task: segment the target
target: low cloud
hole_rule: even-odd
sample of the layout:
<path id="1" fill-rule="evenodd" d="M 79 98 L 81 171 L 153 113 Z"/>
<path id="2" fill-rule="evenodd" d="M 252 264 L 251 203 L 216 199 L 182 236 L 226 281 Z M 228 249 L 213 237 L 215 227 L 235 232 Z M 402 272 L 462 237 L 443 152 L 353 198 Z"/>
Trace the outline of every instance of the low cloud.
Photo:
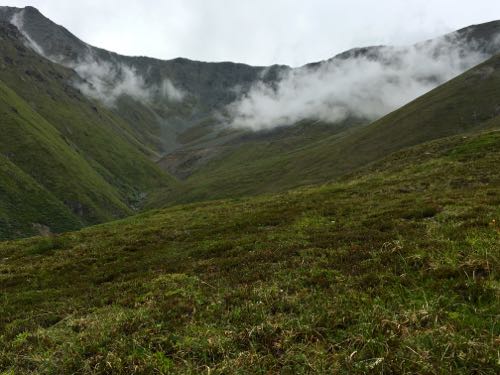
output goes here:
<path id="1" fill-rule="evenodd" d="M 75 63 L 68 63 L 67 65 L 76 71 L 81 80 L 75 84 L 84 94 L 100 101 L 109 106 L 113 106 L 117 99 L 122 96 L 128 96 L 144 103 L 149 103 L 158 99 L 166 99 L 172 102 L 177 102 L 182 101 L 185 95 L 183 91 L 177 89 L 169 79 L 165 79 L 159 84 L 146 84 L 145 80 L 134 68 L 119 62 L 113 62 L 103 61 L 94 57 L 89 53 L 86 58 Z"/>
<path id="2" fill-rule="evenodd" d="M 330 122 L 337 122 L 353 117 L 374 120 L 396 109 L 485 60 L 488 56 L 483 55 L 476 46 L 464 42 L 456 36 L 449 36 L 436 40 L 418 44 L 410 47 L 377 47 L 350 51 L 338 57 L 322 63 L 283 72 L 276 82 L 258 81 L 236 101 L 227 106 L 226 111 L 228 124 L 233 127 L 260 130 L 293 124 L 301 120 L 308 119 Z"/>
<path id="3" fill-rule="evenodd" d="M 51 61 L 72 69 L 77 73 L 80 79 L 73 83 L 84 95 L 100 101 L 105 105 L 112 107 L 120 96 L 128 96 L 142 102 L 147 103 L 157 100 L 167 100 L 173 102 L 178 102 L 184 99 L 185 93 L 174 85 L 168 78 L 157 84 L 147 84 L 143 76 L 133 67 L 113 59 L 107 60 L 101 59 L 94 54 L 92 47 L 88 46 L 88 51 L 84 57 L 74 61 L 69 60 L 63 56 L 55 56 L 46 54 L 41 46 L 34 41 L 26 31 L 24 27 L 24 9 L 12 16 L 11 23 L 18 28 L 25 38 L 25 44 L 35 52 Z"/>
<path id="4" fill-rule="evenodd" d="M 162 84 L 159 88 L 159 91 L 161 96 L 169 98 L 171 101 L 178 102 L 182 101 L 186 95 L 185 92 L 175 87 L 173 83 L 168 79 L 165 79 Z"/>
<path id="5" fill-rule="evenodd" d="M 143 102 L 147 102 L 151 100 L 151 91 L 147 88 L 143 79 L 131 68 L 123 64 L 114 64 L 88 57 L 78 62 L 68 64 L 71 68 L 75 70 L 81 79 L 81 81 L 76 82 L 75 85 L 86 95 L 98 100 L 111 107 L 120 96 L 126 95 Z"/>
<path id="6" fill-rule="evenodd" d="M 19 12 L 14 14 L 10 21 L 11 24 L 17 27 L 17 29 L 21 32 L 25 39 L 25 43 L 27 47 L 31 49 L 37 53 L 44 56 L 43 49 L 25 32 L 24 27 L 24 10 L 23 10 Z"/>

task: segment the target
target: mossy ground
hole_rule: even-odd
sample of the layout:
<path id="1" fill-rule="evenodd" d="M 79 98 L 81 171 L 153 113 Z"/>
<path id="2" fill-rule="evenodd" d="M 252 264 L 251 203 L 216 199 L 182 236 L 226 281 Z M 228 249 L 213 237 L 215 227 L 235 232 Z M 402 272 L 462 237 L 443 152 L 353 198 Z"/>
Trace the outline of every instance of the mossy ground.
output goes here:
<path id="1" fill-rule="evenodd" d="M 261 197 L 208 202 L 149 212 L 121 221 L 48 238 L 36 238 L 0 244 L 0 368 L 5 374 L 60 373 L 116 374 L 223 373 L 303 373 L 496 374 L 500 371 L 499 344 L 500 168 L 500 132 L 491 132 L 478 135 L 441 140 L 396 154 L 340 182 Z"/>

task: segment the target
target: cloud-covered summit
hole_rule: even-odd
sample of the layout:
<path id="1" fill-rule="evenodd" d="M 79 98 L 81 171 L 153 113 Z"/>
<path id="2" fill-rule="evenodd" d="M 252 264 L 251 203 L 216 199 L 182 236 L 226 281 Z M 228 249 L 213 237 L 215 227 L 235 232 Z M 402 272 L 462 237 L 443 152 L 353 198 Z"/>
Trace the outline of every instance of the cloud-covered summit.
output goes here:
<path id="1" fill-rule="evenodd" d="M 276 82 L 259 81 L 226 108 L 227 120 L 230 126 L 258 130 L 293 124 L 304 119 L 313 119 L 328 122 L 341 121 L 349 117 L 363 118 L 370 120 L 378 118 L 396 109 L 490 57 L 473 41 L 466 42 L 467 38 L 456 33 L 445 37 L 407 47 L 387 47 L 383 46 L 351 50 L 332 59 L 321 63 L 308 65 L 301 68 L 284 71 Z M 500 39 L 491 41 L 500 47 Z"/>
<path id="2" fill-rule="evenodd" d="M 308 119 L 335 122 L 351 117 L 373 120 L 395 109 L 452 78 L 500 51 L 499 43 L 495 43 L 493 35 L 500 30 L 500 21 L 469 28 L 471 33 L 456 32 L 444 37 L 406 47 L 391 47 L 383 46 L 354 49 L 341 54 L 332 59 L 294 69 L 283 66 L 259 67 L 230 63 L 209 63 L 180 59 L 166 61 L 142 57 L 127 57 L 93 47 L 78 39 L 62 27 L 45 18 L 33 8 L 29 13 L 23 10 L 15 14 L 12 20 L 24 34 L 28 43 L 34 50 L 52 60 L 75 70 L 80 78 L 73 83 L 87 96 L 98 99 L 111 107 L 119 97 L 126 95 L 140 102 L 163 101 L 168 110 L 160 111 L 164 121 L 171 121 L 170 110 L 189 93 L 190 100 L 185 102 L 182 122 L 186 128 L 205 118 L 216 118 L 213 113 L 222 113 L 222 122 L 232 127 L 259 130 L 294 124 L 298 121 Z M 484 48 L 484 43 L 489 43 L 494 48 Z"/>

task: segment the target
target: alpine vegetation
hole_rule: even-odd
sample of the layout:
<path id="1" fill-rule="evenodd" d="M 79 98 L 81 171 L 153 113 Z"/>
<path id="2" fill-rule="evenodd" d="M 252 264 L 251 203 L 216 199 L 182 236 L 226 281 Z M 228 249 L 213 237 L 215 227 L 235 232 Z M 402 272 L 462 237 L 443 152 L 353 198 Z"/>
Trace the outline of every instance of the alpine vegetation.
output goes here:
<path id="1" fill-rule="evenodd" d="M 181 57 L 165 60 L 144 56 L 126 56 L 89 45 L 33 8 L 0 7 L 0 374 L 377 374 L 499 374 L 500 245 L 500 20 L 470 26 L 440 38 L 404 47 L 378 46 L 352 49 L 324 61 L 295 68 L 286 65 L 256 66 L 231 62 L 203 62 Z M 160 2 L 109 1 L 113 7 L 91 5 L 97 13 L 81 11 L 83 2 L 43 2 L 58 15 L 65 7 L 85 30 L 103 36 L 96 26 L 99 19 L 119 19 L 118 38 L 109 39 L 113 48 L 134 42 L 122 35 L 125 28 L 142 40 L 141 22 L 167 24 Z M 185 34 L 209 50 L 221 49 L 222 32 L 212 39 L 199 26 L 233 25 L 226 9 L 214 20 L 207 11 L 226 1 L 211 0 L 190 15 L 171 10 Z M 280 21 L 263 0 L 234 5 L 263 39 L 255 53 L 245 25 L 236 23 L 232 39 L 251 54 L 263 53 L 265 41 L 283 49 L 279 34 L 261 32 L 263 8 L 273 28 Z M 358 4 L 352 24 L 367 30 L 377 15 Z M 162 35 L 181 45 L 184 39 L 172 33 L 146 33 L 147 41 L 159 47 Z M 304 32 L 299 21 L 282 16 L 287 36 Z M 330 25 L 334 20 L 336 5 L 322 15 Z M 325 29 L 321 31 L 331 49 L 335 34 Z M 394 0 L 388 13 L 379 2 L 374 5 L 393 19 Z M 128 3 L 135 3 L 129 17 L 121 17 Z M 414 15 L 405 2 L 400 15 Z M 257 2 L 258 17 L 247 17 Z M 312 58 L 298 47 L 292 53 Z M 309 19 L 316 28 L 323 17 Z M 104 46 L 102 39 L 87 39 Z"/>

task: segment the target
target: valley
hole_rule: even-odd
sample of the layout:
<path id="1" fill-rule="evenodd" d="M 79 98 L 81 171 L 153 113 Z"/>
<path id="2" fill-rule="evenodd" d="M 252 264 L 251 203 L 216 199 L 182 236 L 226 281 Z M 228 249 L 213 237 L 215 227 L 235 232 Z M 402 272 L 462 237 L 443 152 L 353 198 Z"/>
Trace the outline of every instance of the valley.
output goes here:
<path id="1" fill-rule="evenodd" d="M 500 20 L 479 24 L 411 45 L 356 47 L 328 59 L 297 67 L 284 65 L 256 66 L 230 62 L 204 62 L 181 58 L 162 60 L 141 56 L 125 56 L 88 44 L 35 9 L 1 6 L 0 11 L 0 375 L 33 374 L 499 374 L 500 329 Z"/>

